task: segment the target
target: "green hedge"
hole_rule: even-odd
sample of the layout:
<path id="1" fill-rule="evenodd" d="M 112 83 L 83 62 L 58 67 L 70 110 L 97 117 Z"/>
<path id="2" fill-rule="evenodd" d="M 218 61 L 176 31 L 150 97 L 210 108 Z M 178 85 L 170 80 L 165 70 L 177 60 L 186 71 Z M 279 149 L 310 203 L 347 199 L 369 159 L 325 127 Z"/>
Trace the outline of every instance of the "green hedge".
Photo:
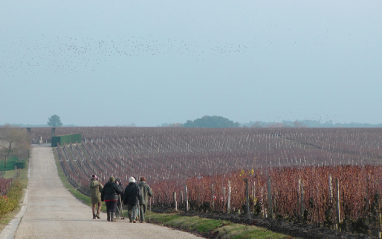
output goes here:
<path id="1" fill-rule="evenodd" d="M 17 160 L 15 163 L 15 167 L 16 165 L 18 169 L 22 169 L 25 168 L 25 161 L 23 160 Z"/>
<path id="2" fill-rule="evenodd" d="M 52 137 L 51 144 L 52 147 L 56 147 L 58 142 L 61 146 L 62 145 L 65 143 L 67 144 L 72 143 L 77 143 L 75 142 L 81 143 L 82 139 L 82 138 L 81 134 L 68 134 L 70 135 L 66 135 L 56 136 Z"/>

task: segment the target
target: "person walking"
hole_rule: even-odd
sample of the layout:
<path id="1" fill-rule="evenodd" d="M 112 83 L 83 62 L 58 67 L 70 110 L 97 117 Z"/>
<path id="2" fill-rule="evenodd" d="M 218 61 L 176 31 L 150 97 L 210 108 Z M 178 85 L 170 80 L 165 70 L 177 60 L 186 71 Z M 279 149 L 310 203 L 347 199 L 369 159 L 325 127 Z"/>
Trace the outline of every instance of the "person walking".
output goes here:
<path id="1" fill-rule="evenodd" d="M 118 197 L 119 194 L 123 193 L 123 188 L 120 186 L 118 180 L 117 183 L 112 175 L 109 180 L 105 185 L 103 189 L 101 194 L 101 198 L 105 201 L 107 210 L 107 220 L 113 222 L 115 222 L 114 215 L 116 208 Z"/>
<path id="2" fill-rule="evenodd" d="M 122 204 L 123 195 L 123 191 L 122 193 L 118 195 L 118 198 L 116 208 L 115 218 L 124 219 Z M 118 182 L 122 189 L 123 189 L 123 185 L 120 179 L 121 178 L 116 178 L 115 181 Z"/>
<path id="3" fill-rule="evenodd" d="M 140 221 L 142 224 L 145 220 L 145 215 L 147 210 L 148 198 L 153 196 L 152 191 L 148 184 L 144 181 L 146 180 L 145 177 L 142 176 L 140 179 L 139 188 L 139 199 Z"/>
<path id="4" fill-rule="evenodd" d="M 138 201 L 139 192 L 139 188 L 137 184 L 136 183 L 136 179 L 135 181 L 134 177 L 130 177 L 129 180 L 129 184 L 126 186 L 124 194 L 123 203 L 128 206 L 128 214 L 130 222 L 131 223 L 136 223 L 136 219 L 138 206 L 139 199 Z"/>
<path id="5" fill-rule="evenodd" d="M 93 219 L 97 219 L 96 218 L 100 219 L 101 200 L 101 194 L 103 187 L 103 186 L 98 180 L 98 179 L 97 175 L 92 175 L 90 184 L 89 185 L 90 191 L 90 195 L 92 206 Z M 97 212 L 96 209 L 96 205 L 97 207 Z"/>

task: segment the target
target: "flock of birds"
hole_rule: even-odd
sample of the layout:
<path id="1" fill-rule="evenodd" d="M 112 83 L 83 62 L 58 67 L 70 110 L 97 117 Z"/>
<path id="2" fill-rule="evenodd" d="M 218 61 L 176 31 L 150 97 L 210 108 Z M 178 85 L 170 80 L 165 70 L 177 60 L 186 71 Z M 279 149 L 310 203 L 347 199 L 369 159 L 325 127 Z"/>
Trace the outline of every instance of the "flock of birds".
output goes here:
<path id="1" fill-rule="evenodd" d="M 198 63 L 213 62 L 222 58 L 227 60 L 244 58 L 248 60 L 257 58 L 262 60 L 269 55 L 275 55 L 279 54 L 278 58 L 287 58 L 292 49 L 301 48 L 305 51 L 316 50 L 322 52 L 329 40 L 326 36 L 327 32 L 321 32 L 322 36 L 307 38 L 305 32 L 294 32 L 288 29 L 278 35 L 270 35 L 262 30 L 256 33 L 250 34 L 246 37 L 218 38 L 210 38 L 206 36 L 196 36 L 191 38 L 157 37 L 151 35 L 143 36 L 125 35 L 97 37 L 81 36 L 58 36 L 45 34 L 39 35 L 30 33 L 21 37 L 17 37 L 7 32 L 0 38 L 0 75 L 11 76 L 17 74 L 37 75 L 50 73 L 77 73 L 81 71 L 96 72 L 101 69 L 113 70 L 113 66 L 123 63 L 129 63 L 133 61 L 170 61 L 177 62 L 185 58 L 189 62 L 193 61 Z M 300 43 L 298 39 L 305 42 Z"/>
<path id="2" fill-rule="evenodd" d="M 2 56 L 0 59 L 0 73 L 5 73 L 11 75 L 20 72 L 28 74 L 43 74 L 48 71 L 53 71 L 57 73 L 70 72 L 75 73 L 87 68 L 92 71 L 96 71 L 104 67 L 109 67 L 115 63 L 122 61 L 145 59 L 157 57 L 172 57 L 175 61 L 180 57 L 186 57 L 195 61 L 204 61 L 212 55 L 215 56 L 228 57 L 234 54 L 243 54 L 248 52 L 249 47 L 243 44 L 221 43 L 217 42 L 215 43 L 210 40 L 200 41 L 189 41 L 172 38 L 159 40 L 155 39 L 151 36 L 147 37 L 128 36 L 116 38 L 107 37 L 103 39 L 65 37 L 56 36 L 52 37 L 42 35 L 32 40 L 30 39 L 4 38 L 0 43 L 0 52 Z"/>

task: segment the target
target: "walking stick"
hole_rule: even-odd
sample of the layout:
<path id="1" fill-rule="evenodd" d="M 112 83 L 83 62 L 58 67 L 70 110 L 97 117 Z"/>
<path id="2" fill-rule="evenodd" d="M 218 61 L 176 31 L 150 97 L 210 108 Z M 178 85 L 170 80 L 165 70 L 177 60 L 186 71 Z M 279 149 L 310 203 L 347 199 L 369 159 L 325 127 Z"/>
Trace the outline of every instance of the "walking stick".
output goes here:
<path id="1" fill-rule="evenodd" d="M 151 196 L 150 199 L 150 206 L 149 217 L 149 221 L 150 223 L 151 211 Z"/>
<path id="2" fill-rule="evenodd" d="M 140 213 L 140 204 L 138 199 L 138 219 L 141 220 Z"/>
<path id="3" fill-rule="evenodd" d="M 121 207 L 121 215 L 123 216 L 120 216 L 121 220 L 122 220 L 126 219 L 124 218 L 123 209 L 123 205 L 121 200 L 121 196 L 119 194 L 119 199 Z"/>

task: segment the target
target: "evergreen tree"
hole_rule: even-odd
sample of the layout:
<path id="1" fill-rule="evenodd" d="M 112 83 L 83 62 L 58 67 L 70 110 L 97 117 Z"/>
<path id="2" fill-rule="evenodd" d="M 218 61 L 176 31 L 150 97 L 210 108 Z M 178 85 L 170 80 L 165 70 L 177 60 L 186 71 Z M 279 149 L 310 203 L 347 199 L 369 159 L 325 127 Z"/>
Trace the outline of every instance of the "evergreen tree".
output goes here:
<path id="1" fill-rule="evenodd" d="M 47 123 L 49 126 L 54 127 L 58 127 L 62 126 L 62 124 L 61 120 L 59 116 L 55 114 L 56 115 L 54 115 L 50 117 L 48 122 Z"/>

